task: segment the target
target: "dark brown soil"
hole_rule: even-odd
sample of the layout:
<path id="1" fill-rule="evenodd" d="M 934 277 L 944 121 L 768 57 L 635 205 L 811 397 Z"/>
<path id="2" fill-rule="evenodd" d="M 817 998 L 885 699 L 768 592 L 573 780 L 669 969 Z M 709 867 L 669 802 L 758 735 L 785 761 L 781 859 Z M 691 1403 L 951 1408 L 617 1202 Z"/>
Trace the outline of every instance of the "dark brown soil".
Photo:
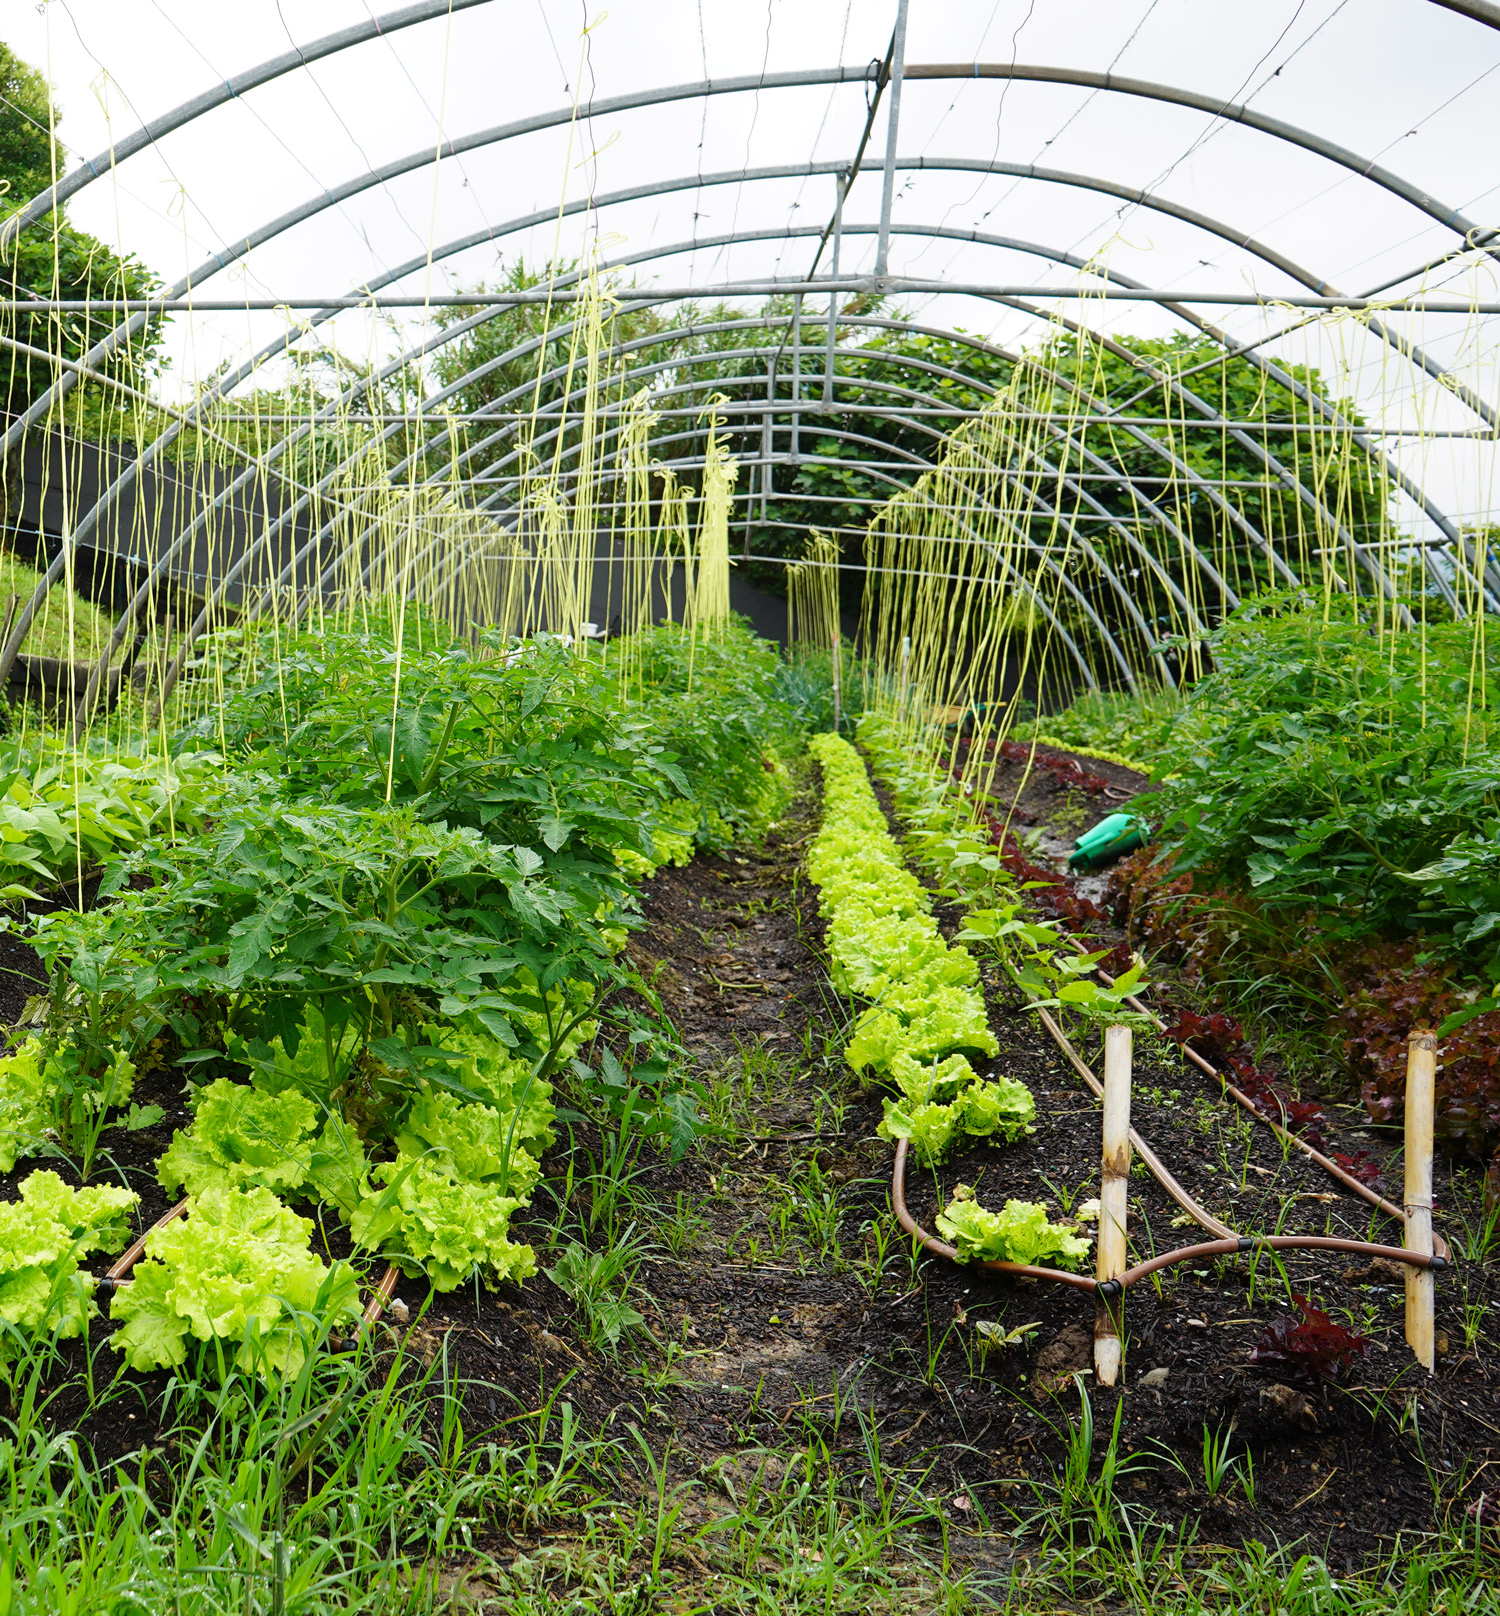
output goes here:
<path id="1" fill-rule="evenodd" d="M 726 1479 L 822 1438 L 859 1494 L 873 1430 L 884 1466 L 930 1472 L 922 1491 L 945 1500 L 955 1528 L 1002 1522 L 1056 1497 L 1060 1464 L 1086 1394 L 1093 1404 L 1096 1467 L 1120 1405 L 1120 1452 L 1135 1456 L 1118 1489 L 1139 1523 L 1188 1524 L 1210 1542 L 1301 1541 L 1346 1568 L 1464 1508 L 1500 1463 L 1500 1407 L 1491 1348 L 1500 1294 L 1490 1268 L 1463 1260 L 1437 1284 L 1441 1359 L 1431 1380 L 1415 1368 L 1402 1338 L 1401 1278 L 1347 1256 L 1289 1253 L 1283 1268 L 1247 1255 L 1166 1273 L 1128 1295 L 1126 1384 L 1118 1393 L 1091 1386 L 1092 1299 L 1058 1285 L 1013 1280 L 913 1254 L 890 1215 L 890 1147 L 876 1136 L 881 1100 L 856 1086 L 838 1056 L 851 1008 L 834 995 L 820 960 L 815 895 L 798 868 L 813 822 L 807 801 L 757 856 L 703 857 L 648 881 L 632 952 L 713 1094 L 722 1128 L 676 1165 L 647 1147 L 636 1159 L 631 1218 L 649 1248 L 630 1290 L 656 1341 L 596 1348 L 578 1308 L 542 1273 L 524 1285 L 436 1296 L 406 1279 L 396 1292 L 411 1322 L 383 1324 L 429 1360 L 442 1353 L 471 1443 L 559 1389 L 589 1430 L 630 1421 L 682 1472 Z M 1188 1190 L 1240 1232 L 1331 1232 L 1399 1244 L 1399 1231 L 1229 1104 L 1169 1046 L 1137 1045 L 1134 1121 Z M 1037 1132 L 1015 1145 L 978 1144 L 935 1174 L 912 1171 L 910 1209 L 928 1228 L 958 1181 L 973 1183 L 990 1206 L 1013 1198 L 1063 1203 L 1098 1193 L 1098 1108 L 1032 1015 L 991 982 L 991 1023 L 1002 1045 L 994 1068 L 1027 1081 L 1038 1098 Z M 1251 1348 L 1297 1292 L 1369 1336 L 1370 1352 L 1340 1384 L 1308 1384 L 1251 1361 Z M 583 1123 L 543 1163 L 549 1177 L 518 1237 L 533 1241 L 543 1270 L 587 1226 L 592 1197 L 578 1186 L 601 1143 L 597 1129 Z M 51 1410 L 111 1461 L 154 1438 L 165 1377 L 129 1377 L 139 1394 L 88 1411 L 76 1381 Z M 155 1131 L 106 1134 L 111 1169 L 141 1193 L 143 1221 L 166 1209 L 152 1164 L 185 1114 L 177 1080 L 163 1072 L 140 1087 L 169 1113 Z M 1005 767 L 997 779 L 1058 851 L 1118 803 Z M 1131 1184 L 1131 1249 L 1141 1254 L 1192 1243 L 1199 1237 L 1149 1176 Z M 1338 1150 L 1372 1152 L 1399 1194 L 1398 1138 L 1371 1127 L 1357 1108 L 1330 1106 Z M 1461 1252 L 1463 1219 L 1475 1219 L 1477 1184 L 1439 1162 L 1440 1225 Z M 1204 1475 L 1204 1434 L 1229 1437 L 1241 1470 L 1211 1497 Z M 1110 765 L 1090 765 L 1119 792 L 1145 783 Z M 988 1346 L 981 1322 L 1018 1333 L 1013 1344 Z M 1153 993 L 1159 1007 L 1185 991 L 1168 982 Z M 574 1193 L 562 1200 L 571 1147 Z"/>

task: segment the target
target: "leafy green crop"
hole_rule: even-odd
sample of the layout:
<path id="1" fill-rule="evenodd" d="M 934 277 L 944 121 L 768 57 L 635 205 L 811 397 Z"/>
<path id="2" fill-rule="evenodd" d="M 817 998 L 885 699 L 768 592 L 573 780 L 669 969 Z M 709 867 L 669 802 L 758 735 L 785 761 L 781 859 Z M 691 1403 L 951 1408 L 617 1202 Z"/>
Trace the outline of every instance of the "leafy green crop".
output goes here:
<path id="1" fill-rule="evenodd" d="M 157 1177 L 169 1192 L 183 1186 L 194 1197 L 215 1184 L 239 1188 L 258 1186 L 283 1194 L 303 1187 L 311 1170 L 317 1112 L 313 1103 L 300 1093 L 266 1094 L 251 1086 L 218 1079 L 196 1092 L 194 1123 L 189 1131 L 178 1131 L 157 1165 Z"/>
<path id="2" fill-rule="evenodd" d="M 184 828 L 200 818 L 208 789 L 217 775 L 218 755 L 205 751 L 184 753 L 169 765 L 136 752 L 103 753 L 10 745 L 0 749 L 0 899 L 38 898 L 29 882 L 47 885 L 77 880 L 83 872 L 121 852 L 136 847 L 161 826 Z"/>
<path id="3" fill-rule="evenodd" d="M 1066 1009 L 1096 1022 L 1128 1023 L 1142 1019 L 1123 1002 L 1142 985 L 1143 967 L 1134 962 L 1107 988 L 1092 976 L 1105 951 L 1078 953 L 1057 923 L 1029 918 L 997 854 L 992 833 L 982 822 L 983 800 L 970 797 L 918 747 L 908 745 L 888 716 L 870 711 L 859 722 L 859 736 L 910 829 L 907 842 L 912 858 L 935 877 L 944 896 L 961 904 L 967 913 L 954 942 L 984 945 L 1034 1007 Z M 871 1039 L 889 1041 L 890 1028 L 871 1026 Z"/>
<path id="4" fill-rule="evenodd" d="M 450 1292 L 481 1270 L 488 1282 L 526 1278 L 536 1271 L 535 1255 L 531 1247 L 508 1240 L 510 1215 L 522 1204 L 518 1197 L 504 1195 L 490 1182 L 472 1182 L 449 1175 L 438 1162 L 406 1156 L 375 1168 L 376 1175 L 387 1181 L 387 1188 L 366 1198 L 356 1209 L 350 1224 L 357 1245 L 399 1263 L 407 1273 L 425 1273 L 436 1290 Z"/>
<path id="5" fill-rule="evenodd" d="M 133 1270 L 131 1283 L 115 1291 L 110 1315 L 123 1326 L 109 1338 L 131 1368 L 142 1370 L 183 1365 L 191 1342 L 217 1340 L 232 1348 L 234 1366 L 263 1376 L 298 1373 L 307 1352 L 328 1331 L 358 1315 L 358 1288 L 354 1271 L 345 1262 L 326 1267 L 309 1249 L 314 1224 L 290 1211 L 267 1189 L 211 1186 L 194 1199 L 186 1216 L 150 1234 L 145 1257 Z"/>
<path id="6" fill-rule="evenodd" d="M 859 1015 L 845 1053 L 850 1066 L 889 1074 L 902 1090 L 902 1100 L 886 1099 L 882 1133 L 911 1139 L 924 1162 L 937 1159 L 959 1134 L 1013 1136 L 1029 1122 L 1030 1095 L 1018 1084 L 981 1083 L 960 1051 L 996 1052 L 975 964 L 963 949 L 946 945 L 928 911 L 929 897 L 902 861 L 856 751 L 836 735 L 819 735 L 809 744 L 824 772 L 825 818 L 807 862 L 829 920 L 828 943 L 838 986 L 876 1001 Z"/>
<path id="7" fill-rule="evenodd" d="M 1150 690 L 1138 693 L 1088 692 L 1062 711 L 1017 725 L 1012 733 L 1018 741 L 1035 740 L 1149 772 L 1153 770 L 1183 701 L 1175 690 Z"/>
<path id="8" fill-rule="evenodd" d="M 890 1074 L 904 1098 L 885 1100 L 885 1115 L 877 1130 L 882 1138 L 909 1138 L 919 1163 L 926 1166 L 940 1162 L 960 1137 L 998 1135 L 1012 1141 L 1030 1131 L 1035 1115 L 1035 1099 L 1024 1085 L 1007 1075 L 994 1080 L 980 1080 L 965 1057 L 957 1054 L 926 1064 L 900 1052 L 891 1061 Z"/>
<path id="9" fill-rule="evenodd" d="M 938 1230 L 955 1245 L 958 1262 L 995 1260 L 1030 1265 L 1047 1265 L 1073 1269 L 1089 1254 L 1091 1240 L 1076 1233 L 1075 1225 L 1050 1224 L 1043 1204 L 1010 1200 L 1000 1213 L 986 1209 L 976 1200 L 971 1186 L 956 1185 L 949 1205 L 936 1219 Z"/>
<path id="10" fill-rule="evenodd" d="M 16 1202 L 0 1203 L 0 1326 L 0 1363 L 12 1355 L 11 1330 L 34 1336 L 53 1331 L 64 1337 L 80 1335 L 86 1328 L 92 1309 L 93 1278 L 80 1270 L 80 1260 L 92 1251 L 118 1252 L 128 1236 L 128 1215 L 139 1199 L 132 1191 L 116 1187 L 72 1188 L 51 1171 L 35 1171 L 20 1183 Z"/>

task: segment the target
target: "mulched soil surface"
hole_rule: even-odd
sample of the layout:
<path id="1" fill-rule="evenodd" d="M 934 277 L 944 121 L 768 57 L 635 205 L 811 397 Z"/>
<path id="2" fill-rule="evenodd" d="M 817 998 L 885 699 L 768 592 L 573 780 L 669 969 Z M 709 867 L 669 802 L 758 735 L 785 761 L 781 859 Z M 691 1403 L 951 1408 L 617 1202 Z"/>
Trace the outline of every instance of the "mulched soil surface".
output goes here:
<path id="1" fill-rule="evenodd" d="M 646 1150 L 635 1186 L 649 1252 L 631 1290 L 659 1344 L 675 1343 L 669 1371 L 656 1350 L 597 1351 L 573 1303 L 542 1273 L 524 1285 L 437 1295 L 404 1278 L 396 1292 L 411 1321 L 381 1323 L 384 1341 L 404 1335 L 426 1363 L 440 1355 L 473 1443 L 560 1388 L 588 1431 L 631 1422 L 680 1471 L 731 1485 L 820 1436 L 832 1446 L 856 1491 L 866 1458 L 851 1406 L 867 1411 L 886 1465 L 930 1471 L 922 1491 L 945 1500 L 955 1531 L 1006 1522 L 1054 1481 L 1086 1387 L 1101 1452 L 1122 1399 L 1121 1452 L 1151 1457 L 1119 1484 L 1139 1523 L 1190 1524 L 1206 1542 L 1301 1541 L 1345 1569 L 1465 1508 L 1500 1469 L 1500 1401 L 1490 1344 L 1500 1297 L 1491 1269 L 1464 1262 L 1437 1282 L 1440 1361 L 1431 1380 L 1415 1368 L 1402 1337 L 1402 1277 L 1340 1254 L 1287 1254 L 1283 1272 L 1248 1255 L 1172 1271 L 1129 1292 L 1125 1386 L 1117 1392 L 1091 1386 L 1092 1299 L 1059 1285 L 1021 1281 L 913 1254 L 890 1217 L 890 1147 L 876 1136 L 881 1098 L 854 1083 L 838 1057 L 849 1016 L 825 974 L 815 895 L 799 864 L 817 819 L 810 794 L 756 856 L 703 857 L 646 882 L 632 953 L 714 1095 L 740 1104 L 738 1127 L 674 1164 Z M 1246 1117 L 1167 1045 L 1138 1039 L 1132 1120 L 1189 1192 L 1238 1231 L 1328 1232 L 1398 1244 L 1400 1231 Z M 1037 1096 L 1037 1132 L 1015 1145 L 978 1144 L 934 1173 L 911 1169 L 907 1200 L 927 1228 L 958 1181 L 974 1184 L 989 1206 L 1012 1198 L 1062 1203 L 1098 1193 L 1098 1107 L 1034 1017 L 991 981 L 991 1024 L 1002 1046 L 993 1068 L 1024 1080 Z M 1306 1384 L 1249 1356 L 1269 1321 L 1289 1315 L 1289 1289 L 1364 1331 L 1372 1348 L 1341 1383 Z M 1087 763 L 1111 788 L 1101 797 L 1009 764 L 996 773 L 995 795 L 1039 829 L 1038 850 L 1055 857 L 1144 780 L 1112 765 Z M 155 1436 L 165 1376 L 138 1376 L 140 1396 L 88 1411 L 78 1382 L 63 1386 L 50 1415 L 114 1460 Z M 186 1114 L 177 1076 L 162 1071 L 142 1081 L 136 1099 L 167 1108 L 157 1129 L 105 1135 L 113 1170 L 141 1194 L 143 1224 L 167 1208 L 151 1167 Z M 1132 1255 L 1189 1244 L 1200 1238 L 1151 1177 L 1134 1174 L 1130 1198 Z M 1399 1137 L 1330 1099 L 1336 1150 L 1371 1152 L 1399 1197 Z M 1203 1468 L 1204 1431 L 1233 1433 L 1232 1453 L 1253 1458 L 1253 1504 L 1237 1480 L 1210 1497 Z M 1477 1178 L 1438 1162 L 1439 1225 L 1456 1245 L 1460 1215 L 1477 1216 Z M 559 1207 L 540 1191 L 529 1222 L 515 1225 L 550 1267 Z M 579 1124 L 572 1139 L 575 1221 L 588 1202 L 576 1183 L 599 1135 Z M 1157 1006 L 1193 1003 L 1191 988 L 1161 976 L 1151 994 Z M 569 1159 L 566 1139 L 544 1161 L 560 1196 Z M 989 1347 L 980 1322 L 1022 1332 L 1015 1344 Z M 0 1183 L 3 1197 L 36 1165 L 26 1161 Z M 84 1344 L 70 1344 L 64 1362 L 79 1368 Z"/>

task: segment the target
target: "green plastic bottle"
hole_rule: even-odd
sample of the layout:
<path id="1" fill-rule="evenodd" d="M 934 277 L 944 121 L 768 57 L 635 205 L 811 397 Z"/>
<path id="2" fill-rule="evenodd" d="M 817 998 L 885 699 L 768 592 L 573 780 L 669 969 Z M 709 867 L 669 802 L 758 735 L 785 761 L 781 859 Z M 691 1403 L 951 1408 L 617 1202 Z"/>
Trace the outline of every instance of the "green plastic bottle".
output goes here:
<path id="1" fill-rule="evenodd" d="M 1146 840 L 1146 825 L 1137 815 L 1114 812 L 1075 840 L 1075 851 L 1070 855 L 1069 864 L 1076 869 L 1097 869 L 1106 867 L 1125 855 L 1144 845 Z"/>

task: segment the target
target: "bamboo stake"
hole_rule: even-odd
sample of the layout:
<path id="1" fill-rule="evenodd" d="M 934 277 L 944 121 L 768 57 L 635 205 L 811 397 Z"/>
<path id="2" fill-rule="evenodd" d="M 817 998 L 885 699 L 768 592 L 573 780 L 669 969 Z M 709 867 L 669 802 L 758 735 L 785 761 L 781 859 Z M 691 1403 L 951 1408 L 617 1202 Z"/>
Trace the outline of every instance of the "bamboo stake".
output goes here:
<path id="1" fill-rule="evenodd" d="M 1102 1284 L 1117 1278 L 1127 1267 L 1126 1226 L 1131 1149 L 1129 1136 L 1132 1034 L 1128 1026 L 1109 1026 L 1105 1032 L 1103 1087 L 1103 1144 L 1096 1277 Z M 1123 1295 L 1111 1299 L 1101 1292 L 1096 1307 L 1094 1357 L 1097 1384 L 1112 1387 L 1118 1379 L 1122 1355 Z"/>
<path id="2" fill-rule="evenodd" d="M 1405 1248 L 1431 1256 L 1433 1249 L 1432 1192 L 1433 1120 L 1437 1038 L 1429 1031 L 1419 1029 L 1410 1034 L 1405 1111 Z M 1407 1267 L 1405 1283 L 1406 1315 L 1406 1338 L 1418 1361 L 1432 1374 L 1435 1366 L 1435 1279 L 1430 1269 Z"/>

